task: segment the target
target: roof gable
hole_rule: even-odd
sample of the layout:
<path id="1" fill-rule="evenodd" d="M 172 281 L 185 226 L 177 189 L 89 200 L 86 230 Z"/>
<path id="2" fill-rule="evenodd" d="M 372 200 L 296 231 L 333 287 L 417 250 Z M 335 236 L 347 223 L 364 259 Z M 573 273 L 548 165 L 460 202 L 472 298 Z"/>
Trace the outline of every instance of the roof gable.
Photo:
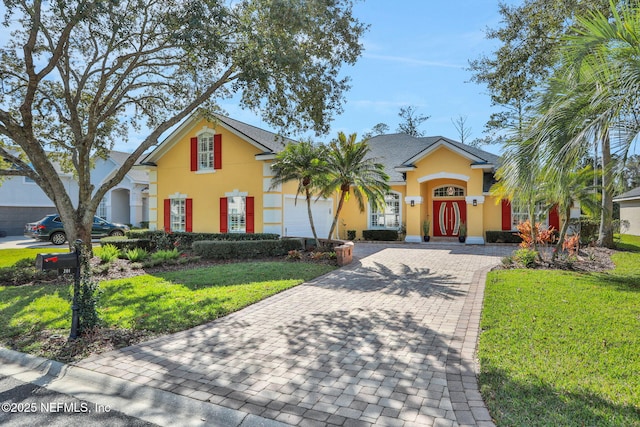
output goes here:
<path id="1" fill-rule="evenodd" d="M 370 157 L 383 164 L 387 173 L 390 177 L 392 182 L 404 182 L 403 169 L 411 170 L 417 162 L 429 155 L 440 147 L 445 147 L 455 152 L 470 161 L 470 166 L 476 165 L 499 166 L 499 157 L 493 154 L 441 136 L 421 137 L 420 138 L 401 133 L 399 134 L 378 135 L 368 140 L 368 144 L 371 150 Z"/>
<path id="2" fill-rule="evenodd" d="M 256 147 L 264 153 L 274 154 L 280 152 L 288 142 L 296 142 L 279 135 L 219 114 L 214 114 L 215 120 L 214 126 L 219 126 L 234 134 L 243 140 Z M 150 154 L 145 157 L 141 163 L 154 163 L 173 147 L 180 139 L 180 135 L 190 131 L 201 121 L 203 117 L 194 113 L 184 121 L 155 149 Z"/>
<path id="3" fill-rule="evenodd" d="M 425 140 L 426 145 L 424 149 L 401 163 L 404 165 L 411 165 L 418 162 L 439 148 L 444 147 L 452 151 L 469 160 L 474 164 L 484 164 L 488 163 L 495 164 L 497 161 L 497 156 L 493 155 L 492 154 L 441 136 L 433 136 L 435 137 L 420 138 Z"/>

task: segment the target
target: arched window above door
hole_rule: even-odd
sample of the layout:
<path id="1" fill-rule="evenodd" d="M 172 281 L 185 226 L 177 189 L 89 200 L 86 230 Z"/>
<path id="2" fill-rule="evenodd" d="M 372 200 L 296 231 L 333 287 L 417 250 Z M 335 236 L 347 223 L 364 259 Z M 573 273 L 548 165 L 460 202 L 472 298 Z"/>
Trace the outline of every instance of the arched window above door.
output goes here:
<path id="1" fill-rule="evenodd" d="M 465 197 L 465 190 L 463 187 L 452 185 L 444 185 L 434 189 L 433 194 L 434 197 Z"/>

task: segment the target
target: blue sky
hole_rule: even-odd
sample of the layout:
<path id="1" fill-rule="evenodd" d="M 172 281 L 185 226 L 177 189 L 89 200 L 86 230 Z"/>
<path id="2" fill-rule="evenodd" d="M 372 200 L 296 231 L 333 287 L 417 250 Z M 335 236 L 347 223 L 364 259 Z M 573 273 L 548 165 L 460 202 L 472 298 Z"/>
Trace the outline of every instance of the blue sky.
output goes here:
<path id="1" fill-rule="evenodd" d="M 432 116 L 419 128 L 429 135 L 442 135 L 458 140 L 459 135 L 451 120 L 461 115 L 467 117 L 466 125 L 472 130 L 471 139 L 482 136 L 484 125 L 493 110 L 485 87 L 471 82 L 471 73 L 466 70 L 469 60 L 491 52 L 498 44 L 485 39 L 485 28 L 499 26 L 498 0 L 441 1 L 429 0 L 403 0 L 396 2 L 385 0 L 367 0 L 356 4 L 355 13 L 361 21 L 370 24 L 369 31 L 363 36 L 364 54 L 354 66 L 345 68 L 344 72 L 351 77 L 352 88 L 347 94 L 343 114 L 334 118 L 329 135 L 315 139 L 328 141 L 339 132 L 363 134 L 378 123 L 385 122 L 394 133 L 400 120 L 398 113 L 402 106 L 416 106 L 418 114 Z M 234 118 L 269 130 L 254 112 L 242 110 L 232 103 L 223 103 L 223 108 Z M 495 152 L 500 147 L 484 147 Z"/>
<path id="2" fill-rule="evenodd" d="M 482 53 L 490 53 L 496 46 L 496 42 L 485 40 L 485 28 L 499 26 L 498 0 L 467 0 L 447 1 L 425 0 L 366 0 L 355 2 L 355 15 L 370 27 L 363 37 L 364 53 L 355 65 L 343 68 L 343 74 L 350 76 L 352 88 L 345 95 L 344 112 L 333 120 L 329 134 L 313 139 L 326 142 L 335 137 L 339 131 L 362 135 L 381 121 L 390 127 L 389 132 L 395 132 L 400 120 L 398 113 L 401 107 L 415 106 L 418 114 L 432 116 L 419 128 L 429 135 L 442 135 L 458 140 L 459 136 L 451 120 L 461 115 L 467 117 L 466 126 L 471 129 L 471 139 L 482 136 L 484 125 L 492 111 L 489 97 L 484 87 L 470 82 L 471 74 L 467 69 L 469 60 L 477 58 Z M 260 115 L 248 110 L 242 110 L 233 99 L 221 101 L 220 105 L 231 117 L 268 130 L 277 131 L 260 120 Z M 146 135 L 146 131 L 137 132 L 132 129 L 128 142 L 118 143 L 114 149 L 130 152 Z M 5 28 L 0 36 L 3 45 L 9 32 Z M 483 147 L 496 153 L 500 147 Z M 519 4 L 519 0 L 506 0 L 507 3 Z M 0 5 L 0 12 L 4 13 L 4 5 Z"/>

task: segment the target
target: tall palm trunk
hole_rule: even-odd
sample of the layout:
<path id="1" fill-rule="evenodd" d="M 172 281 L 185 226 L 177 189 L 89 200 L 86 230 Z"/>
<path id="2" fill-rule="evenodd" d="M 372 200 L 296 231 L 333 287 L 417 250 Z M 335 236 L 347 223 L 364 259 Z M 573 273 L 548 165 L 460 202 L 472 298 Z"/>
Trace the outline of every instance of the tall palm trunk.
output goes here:
<path id="1" fill-rule="evenodd" d="M 344 201 L 348 192 L 348 188 L 346 191 L 341 189 L 341 193 L 336 213 L 333 220 L 329 233 L 328 238 L 328 240 L 331 240 L 331 236 L 332 236 L 337 225 L 337 220 L 338 222 L 339 215 L 343 206 Z"/>
<path id="2" fill-rule="evenodd" d="M 305 192 L 307 200 L 306 199 L 309 220 L 312 233 L 313 236 L 316 243 L 316 246 L 320 246 L 317 235 L 313 218 L 311 206 L 311 195 L 308 187 L 305 187 Z"/>
<path id="3" fill-rule="evenodd" d="M 603 247 L 612 248 L 614 244 L 613 235 L 613 226 L 612 222 L 613 208 L 613 203 L 611 190 L 613 185 L 613 165 L 609 137 L 609 133 L 607 131 L 601 141 L 602 147 L 602 201 L 601 218 L 597 245 Z"/>
<path id="4" fill-rule="evenodd" d="M 571 210 L 571 205 L 567 205 L 565 209 L 564 216 L 564 221 L 560 231 L 558 240 L 555 246 L 552 257 L 552 261 L 555 261 L 560 251 L 565 240 L 565 237 L 568 230 L 570 220 Z"/>

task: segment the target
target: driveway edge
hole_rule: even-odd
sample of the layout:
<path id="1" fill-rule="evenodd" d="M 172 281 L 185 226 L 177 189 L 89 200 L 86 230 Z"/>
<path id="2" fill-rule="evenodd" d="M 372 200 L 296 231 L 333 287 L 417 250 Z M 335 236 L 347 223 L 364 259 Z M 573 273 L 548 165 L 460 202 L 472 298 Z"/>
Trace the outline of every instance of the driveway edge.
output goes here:
<path id="1" fill-rule="evenodd" d="M 456 352 L 450 353 L 447 362 L 447 377 L 448 385 L 452 398 L 453 409 L 459 426 L 496 427 L 485 404 L 479 391 L 478 380 L 480 369 L 477 357 L 477 350 L 480 328 L 480 322 L 483 305 L 486 280 L 487 274 L 492 268 L 487 268 L 474 273 L 456 329 L 453 342 Z"/>
<path id="2" fill-rule="evenodd" d="M 276 427 L 284 427 L 288 425 L 207 402 L 201 401 L 92 371 L 82 368 L 0 347 L 0 374 L 30 383 L 100 405 L 133 417 L 162 426 L 197 426 L 212 425 L 224 427 L 253 426 Z"/>

